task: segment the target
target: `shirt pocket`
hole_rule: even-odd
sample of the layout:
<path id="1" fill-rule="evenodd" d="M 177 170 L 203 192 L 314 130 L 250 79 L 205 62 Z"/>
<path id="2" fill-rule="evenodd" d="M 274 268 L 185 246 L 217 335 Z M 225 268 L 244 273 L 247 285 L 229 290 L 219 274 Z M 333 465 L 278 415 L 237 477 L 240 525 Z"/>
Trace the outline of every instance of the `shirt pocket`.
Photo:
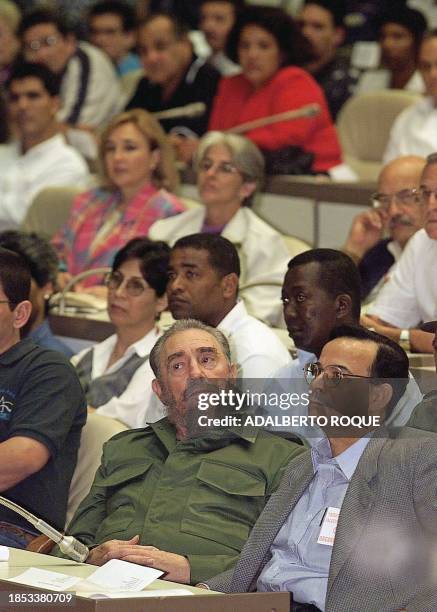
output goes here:
<path id="1" fill-rule="evenodd" d="M 106 540 L 110 536 L 128 529 L 131 524 L 135 521 L 140 522 L 144 517 L 146 511 L 144 507 L 145 493 L 145 483 L 146 475 L 153 466 L 153 461 L 140 463 L 130 463 L 117 466 L 99 485 L 101 487 L 105 489 L 106 506 L 106 518 L 100 526 L 99 532 L 105 534 Z"/>
<path id="2" fill-rule="evenodd" d="M 185 507 L 181 522 L 181 531 L 187 533 L 213 541 L 239 552 L 248 538 L 249 533 L 265 504 L 266 483 L 264 479 L 243 469 L 218 462 L 206 460 L 201 463 L 197 473 Z"/>

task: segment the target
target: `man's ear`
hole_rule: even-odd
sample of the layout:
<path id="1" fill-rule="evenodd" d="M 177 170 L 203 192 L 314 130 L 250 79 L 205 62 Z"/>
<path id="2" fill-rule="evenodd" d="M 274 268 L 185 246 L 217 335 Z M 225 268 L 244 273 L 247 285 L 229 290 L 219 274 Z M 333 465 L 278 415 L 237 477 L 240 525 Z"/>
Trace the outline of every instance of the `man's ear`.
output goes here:
<path id="1" fill-rule="evenodd" d="M 157 396 L 162 402 L 163 390 L 158 380 L 159 379 L 153 379 L 152 382 L 152 389 Z"/>
<path id="2" fill-rule="evenodd" d="M 385 410 L 393 395 L 393 390 L 392 386 L 388 383 L 381 383 L 383 384 L 370 385 L 370 392 L 372 395 L 370 404 L 373 415 L 382 415 L 382 419 L 381 424 L 385 419 Z"/>
<path id="3" fill-rule="evenodd" d="M 347 294 L 339 294 L 336 298 L 335 302 L 336 312 L 337 319 L 340 320 L 349 317 L 352 311 L 352 301 L 351 297 Z"/>
<path id="4" fill-rule="evenodd" d="M 236 273 L 231 273 L 226 275 L 222 278 L 221 285 L 222 285 L 223 297 L 227 299 L 231 298 L 237 295 L 238 291 L 239 278 Z"/>
<path id="5" fill-rule="evenodd" d="M 61 107 L 61 100 L 59 96 L 52 96 L 51 101 L 51 110 L 53 117 L 55 116 L 60 109 Z"/>
<path id="6" fill-rule="evenodd" d="M 15 329 L 19 329 L 25 326 L 29 319 L 31 314 L 32 309 L 32 305 L 29 299 L 21 302 L 14 308 L 13 313 L 14 316 L 13 321 L 13 326 Z"/>

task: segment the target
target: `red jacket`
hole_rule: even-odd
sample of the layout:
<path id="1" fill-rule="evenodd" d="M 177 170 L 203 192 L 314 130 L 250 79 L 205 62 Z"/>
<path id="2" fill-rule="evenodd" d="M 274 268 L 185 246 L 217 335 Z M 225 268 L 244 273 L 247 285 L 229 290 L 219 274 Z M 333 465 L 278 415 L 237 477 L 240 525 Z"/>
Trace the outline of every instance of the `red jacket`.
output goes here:
<path id="1" fill-rule="evenodd" d="M 296 145 L 315 154 L 313 168 L 317 171 L 325 171 L 334 166 L 342 163 L 340 147 L 334 125 L 330 116 L 324 94 L 313 78 L 305 71 L 296 67 L 285 67 L 278 71 L 266 84 L 256 91 L 244 75 L 240 74 L 235 76 L 222 78 L 213 105 L 209 126 L 209 130 L 226 130 L 241 123 L 298 108 L 310 103 L 318 103 L 322 109 L 320 114 L 314 117 L 282 122 L 249 131 L 245 135 L 258 145 L 261 149 L 270 150 L 280 149 L 290 145 Z"/>

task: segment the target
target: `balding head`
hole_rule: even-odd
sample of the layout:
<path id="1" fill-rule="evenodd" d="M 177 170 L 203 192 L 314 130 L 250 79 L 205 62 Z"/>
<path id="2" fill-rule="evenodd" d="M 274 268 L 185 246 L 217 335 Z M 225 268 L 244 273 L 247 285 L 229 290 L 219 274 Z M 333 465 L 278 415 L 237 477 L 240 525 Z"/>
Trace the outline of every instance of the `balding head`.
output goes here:
<path id="1" fill-rule="evenodd" d="M 413 196 L 409 196 L 408 191 L 419 188 L 421 175 L 426 163 L 424 158 L 417 156 L 404 156 L 393 160 L 383 167 L 378 178 L 378 193 L 388 195 L 400 194 L 396 198 L 392 197 L 386 211 L 384 220 L 390 233 L 391 238 L 399 243 L 402 249 L 412 235 L 423 226 L 423 216 L 422 207 L 418 199 Z"/>

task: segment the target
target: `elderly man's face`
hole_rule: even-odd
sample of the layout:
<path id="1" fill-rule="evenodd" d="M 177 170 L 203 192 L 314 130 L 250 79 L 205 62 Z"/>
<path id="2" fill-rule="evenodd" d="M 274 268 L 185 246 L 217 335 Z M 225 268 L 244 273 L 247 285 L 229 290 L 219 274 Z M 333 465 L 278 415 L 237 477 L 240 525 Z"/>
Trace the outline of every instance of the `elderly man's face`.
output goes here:
<path id="1" fill-rule="evenodd" d="M 166 342 L 162 349 L 160 359 L 160 379 L 154 382 L 154 389 L 169 411 L 169 420 L 175 424 L 178 432 L 184 429 L 187 411 L 196 409 L 198 397 L 200 393 L 211 391 L 215 384 L 207 382 L 216 379 L 218 387 L 223 385 L 219 382 L 235 378 L 237 370 L 228 361 L 219 342 L 209 332 L 199 329 L 190 329 L 173 334 Z"/>
<path id="2" fill-rule="evenodd" d="M 414 191 L 419 187 L 420 182 L 421 164 L 416 161 L 409 165 L 399 160 L 388 165 L 381 171 L 378 181 L 378 191 L 381 196 L 388 196 L 387 205 L 379 209 L 380 213 L 392 239 L 397 241 L 403 248 L 416 231 L 423 227 L 423 206 L 420 198 L 414 195 Z"/>
<path id="3" fill-rule="evenodd" d="M 371 341 L 344 337 L 332 340 L 325 345 L 321 353 L 319 361 L 321 372 L 311 383 L 309 412 L 313 415 L 329 417 L 335 415 L 352 417 L 381 416 L 381 424 L 385 417 L 385 408 L 389 401 L 392 393 L 390 385 L 370 384 L 372 367 L 378 350 L 378 345 Z M 328 436 L 333 435 L 344 437 L 365 435 L 366 430 L 352 426 L 328 427 L 326 431 Z"/>

